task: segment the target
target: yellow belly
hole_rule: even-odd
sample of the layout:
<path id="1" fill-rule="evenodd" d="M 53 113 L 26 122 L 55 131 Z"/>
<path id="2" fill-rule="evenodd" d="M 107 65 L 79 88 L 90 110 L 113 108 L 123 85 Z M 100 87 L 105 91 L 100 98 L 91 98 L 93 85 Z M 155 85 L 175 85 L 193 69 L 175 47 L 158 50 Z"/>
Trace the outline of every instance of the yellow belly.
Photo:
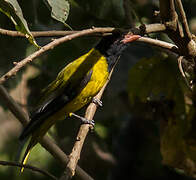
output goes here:
<path id="1" fill-rule="evenodd" d="M 99 92 L 106 82 L 108 78 L 109 75 L 107 61 L 106 63 L 106 58 L 103 56 L 102 56 L 93 67 L 92 70 L 93 70 L 92 73 L 90 81 L 89 81 L 84 89 L 72 100 L 61 109 L 53 115 L 46 120 L 41 126 L 39 129 L 33 136 L 42 137 L 54 123 L 58 120 L 63 120 L 69 113 L 74 112 L 80 109 L 92 100 L 93 97 Z"/>
<path id="2" fill-rule="evenodd" d="M 63 115 L 65 118 L 65 114 L 67 114 L 71 112 L 74 112 L 78 110 L 91 101 L 94 96 L 99 92 L 106 82 L 108 77 L 109 76 L 107 63 L 105 57 L 103 57 L 95 64 L 92 70 L 93 70 L 93 72 L 90 80 L 84 89 L 82 90 L 78 96 L 74 98 L 71 102 L 64 106 L 65 107 L 56 114 L 61 120 Z"/>

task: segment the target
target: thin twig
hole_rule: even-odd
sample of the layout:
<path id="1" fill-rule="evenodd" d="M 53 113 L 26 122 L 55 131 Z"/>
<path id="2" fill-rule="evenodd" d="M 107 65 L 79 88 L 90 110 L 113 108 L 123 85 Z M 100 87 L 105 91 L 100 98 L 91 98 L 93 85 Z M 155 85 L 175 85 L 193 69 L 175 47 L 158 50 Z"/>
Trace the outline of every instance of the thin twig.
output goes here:
<path id="1" fill-rule="evenodd" d="M 98 33 L 107 33 L 111 32 L 115 30 L 114 28 L 92 28 L 94 29 L 89 29 L 83 30 L 74 34 L 69 35 L 58 39 L 56 39 L 48 44 L 44 46 L 40 49 L 24 59 L 17 63 L 14 64 L 16 64 L 14 68 L 13 68 L 8 72 L 0 78 L 0 84 L 4 83 L 6 80 L 15 75 L 16 75 L 16 73 L 28 63 L 32 62 L 33 60 L 47 51 L 52 49 L 60 44 L 78 37 L 84 36 L 89 34 Z M 145 30 L 148 32 L 153 31 L 152 27 L 146 26 L 147 29 Z M 160 40 L 158 44 L 157 42 L 157 46 L 160 45 L 161 45 Z M 160 27 L 160 29 L 164 29 L 163 26 Z M 154 42 L 157 41 L 159 40 L 154 40 Z M 164 42 L 162 43 L 163 45 L 164 43 Z"/>
<path id="2" fill-rule="evenodd" d="M 166 30 L 166 26 L 163 24 L 157 23 L 153 23 L 155 24 L 146 24 L 148 25 L 142 24 L 144 25 L 139 26 L 140 31 L 141 29 L 141 34 L 147 34 L 160 32 L 164 32 Z"/>
<path id="3" fill-rule="evenodd" d="M 59 31 L 54 30 L 50 31 L 31 31 L 32 34 L 34 38 L 39 37 L 60 37 L 77 33 L 81 32 L 79 31 Z M 151 24 L 145 25 L 145 33 L 149 33 L 158 32 L 164 31 L 166 29 L 164 24 L 160 24 L 156 23 L 157 24 Z M 25 35 L 17 31 L 8 30 L 0 28 L 0 34 L 9 36 L 14 37 L 24 37 L 25 39 Z M 98 33 L 88 34 L 90 35 L 99 36 L 106 35 L 109 33 L 105 33 L 101 32 L 103 33 Z"/>
<path id="4" fill-rule="evenodd" d="M 26 169 L 30 169 L 30 170 L 38 172 L 42 174 L 51 178 L 52 179 L 57 180 L 57 178 L 53 175 L 50 173 L 46 171 L 41 169 L 34 166 L 28 165 L 24 165 L 14 162 L 4 161 L 0 160 L 0 165 L 7 166 L 23 167 L 25 167 Z"/>
<path id="5" fill-rule="evenodd" d="M 157 47 L 169 50 L 172 52 L 179 54 L 180 54 L 179 50 L 177 46 L 171 43 L 168 43 L 160 40 L 156 40 L 151 38 L 143 37 L 140 38 L 136 41 L 141 42 L 143 42 Z"/>
<path id="6" fill-rule="evenodd" d="M 167 30 L 166 32 L 169 37 L 178 45 L 178 44 L 180 45 L 181 44 L 180 37 L 182 37 L 182 33 L 178 21 L 178 16 L 176 12 L 175 7 L 174 0 L 159 0 L 160 8 L 160 16 L 162 21 L 165 25 Z"/>
<path id="7" fill-rule="evenodd" d="M 174 0 L 159 0 L 160 4 L 160 12 L 162 21 L 165 25 L 166 26 L 166 30 L 165 32 L 169 37 L 177 46 L 179 49 L 180 55 L 185 56 L 183 57 L 195 58 L 196 56 L 196 45 L 195 41 L 191 39 L 191 35 L 189 30 L 188 25 L 184 11 L 182 5 L 181 1 L 177 1 L 177 2 L 179 5 L 180 13 L 182 17 L 182 21 L 183 29 L 179 22 L 177 13 L 176 12 L 175 7 Z M 184 33 L 183 31 L 184 29 Z"/>
<path id="8" fill-rule="evenodd" d="M 51 42 L 41 48 L 40 49 L 29 56 L 17 63 L 16 64 L 14 68 L 13 68 L 8 72 L 0 78 L 0 84 L 4 83 L 6 80 L 13 76 L 23 67 L 28 63 L 29 63 L 39 56 L 48 51 L 61 44 L 65 42 L 73 39 L 79 37 L 84 36 L 89 34 L 98 33 L 105 33 L 114 31 L 114 28 L 93 28 L 89 29 L 83 30 L 74 34 L 68 35 L 64 37 L 62 37 Z"/>
<path id="9" fill-rule="evenodd" d="M 86 124 L 82 124 L 80 127 L 74 146 L 73 146 L 71 154 L 69 155 L 69 159 L 70 158 L 65 171 L 65 176 L 63 176 L 59 179 L 61 180 L 65 180 L 64 179 L 68 180 L 72 178 L 73 177 L 75 173 L 75 169 L 77 164 L 80 157 L 80 154 L 86 137 L 88 133 L 90 128 L 92 128 L 92 125 Z M 97 105 L 94 103 L 90 103 L 86 110 L 85 114 L 85 118 L 89 120 L 92 120 L 97 109 Z M 112 74 L 114 68 L 113 68 L 110 73 L 109 77 L 106 83 L 100 91 L 95 97 L 96 99 L 100 100 L 105 89 L 109 81 Z"/>
<path id="10" fill-rule="evenodd" d="M 60 37 L 73 34 L 80 32 L 81 31 L 64 31 L 53 30 L 49 31 L 31 31 L 31 33 L 34 38 L 39 37 Z M 9 30 L 4 29 L 0 28 L 0 34 L 13 37 L 22 37 L 26 38 L 25 34 L 22 33 L 17 31 Z M 104 36 L 108 34 L 109 33 L 94 33 L 93 36 Z M 89 34 L 89 36 L 92 36 L 92 34 Z"/>
<path id="11" fill-rule="evenodd" d="M 192 39 L 192 37 L 188 24 L 185 12 L 184 11 L 183 6 L 181 0 L 176 0 L 176 4 L 178 5 L 179 10 L 182 20 L 182 24 L 184 35 L 184 36 L 190 40 Z"/>
<path id="12" fill-rule="evenodd" d="M 182 60 L 184 57 L 183 56 L 179 56 L 178 61 L 178 66 L 181 73 L 185 81 L 185 83 L 186 83 L 188 88 L 192 91 L 193 91 L 192 87 L 191 87 L 185 74 L 182 66 Z"/>
<path id="13" fill-rule="evenodd" d="M 59 31 L 53 30 L 51 31 L 31 31 L 31 33 L 33 36 L 34 37 L 53 37 L 64 36 L 72 34 L 79 32 L 80 31 Z M 25 34 L 22 33 L 17 31 L 8 30 L 0 28 L 0 34 L 9 36 L 14 37 L 25 37 Z"/>
<path id="14" fill-rule="evenodd" d="M 174 0 L 159 0 L 160 7 L 160 11 L 161 19 L 162 19 L 164 23 L 173 23 L 171 24 L 166 24 L 170 26 L 168 27 L 174 29 L 176 28 L 176 19 L 177 13 L 176 15 Z"/>
<path id="15" fill-rule="evenodd" d="M 64 168 L 66 168 L 67 164 L 69 160 L 68 156 L 52 141 L 49 137 L 45 136 L 40 141 L 40 143 L 42 146 L 43 147 L 52 155 L 53 155 L 53 157 L 59 161 Z M 93 180 L 93 178 L 81 168 L 77 165 L 76 168 L 76 178 L 84 180 Z"/>
<path id="16" fill-rule="evenodd" d="M 15 116 L 24 126 L 27 125 L 27 124 L 29 120 L 28 115 L 22 111 L 21 107 L 17 104 L 2 85 L 0 85 L 0 97 L 1 99 Z M 46 135 L 40 140 L 40 144 L 52 155 L 53 155 L 55 159 L 59 160 L 60 163 L 65 167 L 66 167 L 68 161 L 68 157 L 67 156 L 52 140 Z M 76 175 L 80 177 L 80 179 L 87 180 L 93 180 L 93 178 L 88 175 L 83 169 L 78 166 L 76 168 Z"/>
<path id="17" fill-rule="evenodd" d="M 1 102 L 3 102 L 9 109 L 20 122 L 25 126 L 28 124 L 29 118 L 28 116 L 16 102 L 9 94 L 7 91 L 3 86 L 4 85 L 0 85 L 0 96 Z"/>

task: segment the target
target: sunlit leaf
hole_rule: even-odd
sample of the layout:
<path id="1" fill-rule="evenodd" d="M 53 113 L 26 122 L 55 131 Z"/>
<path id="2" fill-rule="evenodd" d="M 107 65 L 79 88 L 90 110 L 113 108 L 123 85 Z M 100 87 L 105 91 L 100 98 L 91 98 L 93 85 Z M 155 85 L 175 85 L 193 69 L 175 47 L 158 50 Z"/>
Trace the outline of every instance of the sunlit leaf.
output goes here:
<path id="1" fill-rule="evenodd" d="M 18 0 L 0 0 L 0 11 L 2 12 L 9 17 L 12 22 L 14 23 L 16 30 L 24 34 L 25 34 L 26 38 L 28 38 L 29 41 L 36 46 L 39 47 L 36 42 L 31 33 L 29 30 L 26 20 L 24 19 L 22 11 L 17 1 Z"/>
<path id="2" fill-rule="evenodd" d="M 70 28 L 72 28 L 67 24 L 64 22 L 67 20 L 69 13 L 70 8 L 70 4 L 69 4 L 68 0 L 46 0 L 44 1 L 51 10 L 51 17 L 58 21 L 62 22 L 64 24 Z"/>

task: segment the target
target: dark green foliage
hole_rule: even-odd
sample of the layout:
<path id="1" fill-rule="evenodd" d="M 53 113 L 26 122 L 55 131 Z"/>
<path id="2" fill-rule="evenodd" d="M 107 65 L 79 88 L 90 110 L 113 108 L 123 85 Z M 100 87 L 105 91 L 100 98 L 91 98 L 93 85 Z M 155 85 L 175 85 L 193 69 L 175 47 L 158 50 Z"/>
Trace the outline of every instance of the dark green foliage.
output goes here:
<path id="1" fill-rule="evenodd" d="M 180 174 L 173 169 L 180 168 L 180 164 L 188 157 L 195 161 L 195 125 L 194 121 L 195 115 L 195 111 L 194 106 L 187 105 L 184 97 L 189 93 L 179 72 L 176 60 L 168 56 L 162 56 L 160 49 L 156 49 L 140 43 L 133 43 L 122 56 L 114 71 L 112 78 L 102 98 L 103 103 L 103 107 L 98 109 L 94 118 L 97 124 L 94 132 L 89 134 L 84 145 L 79 165 L 95 179 L 133 179 L 174 179 L 187 180 L 189 178 Z M 22 70 L 15 77 L 8 80 L 6 84 L 6 88 L 13 93 L 14 98 L 16 98 L 15 90 L 21 91 L 20 87 L 24 79 L 23 74 L 26 78 L 23 90 L 27 92 L 27 108 L 30 112 L 39 100 L 41 90 L 56 77 L 57 73 L 68 63 L 86 52 L 97 43 L 99 37 L 82 37 L 65 43 L 44 54 Z M 122 0 L 71 0 L 69 14 L 65 23 L 72 27 L 75 30 L 85 29 L 93 26 L 98 27 L 108 26 L 121 27 L 130 27 L 127 23 Z M 44 31 L 49 30 L 68 30 L 63 24 L 50 17 L 51 12 L 46 6 L 44 2 L 39 0 L 19 0 L 23 15 L 26 20 L 30 30 Z M 17 38 L 0 35 L 0 75 L 2 75 L 14 66 L 12 62 L 21 60 L 36 50 L 25 38 Z M 7 122 L 12 125 L 13 116 L 11 116 L 2 110 L 0 114 L 0 160 L 14 160 L 18 145 L 19 127 L 16 131 L 15 125 L 11 132 L 4 127 Z M 48 132 L 68 155 L 72 147 L 80 124 L 77 119 L 68 118 L 66 121 L 60 122 Z M 46 170 L 58 177 L 60 177 L 63 171 L 62 166 L 46 151 L 41 146 L 37 146 L 32 152 L 28 163 L 37 166 Z M 146 23 L 159 22 L 157 17 L 153 17 L 153 11 L 158 9 L 157 1 L 152 0 L 148 1 L 135 0 L 131 1 L 131 6 L 141 20 Z M 49 178 L 25 169 L 24 175 L 19 174 L 18 168 L 0 166 L 0 179 L 25 179 L 32 180 L 36 179 L 43 180 Z M 192 1 L 183 1 L 187 17 L 190 21 L 194 20 L 196 15 L 194 9 L 196 2 Z M 0 28 L 15 30 L 15 27 L 9 19 L 2 13 L 0 13 Z M 51 38 L 36 38 L 37 43 L 42 46 L 51 41 Z M 113 158 L 106 159 L 97 152 L 107 153 Z M 165 41 L 165 36 L 155 34 L 154 36 Z M 138 26 L 139 22 L 137 18 L 133 16 L 133 19 Z M 77 113 L 83 115 L 86 108 Z M 174 167 L 170 170 L 166 165 Z"/>

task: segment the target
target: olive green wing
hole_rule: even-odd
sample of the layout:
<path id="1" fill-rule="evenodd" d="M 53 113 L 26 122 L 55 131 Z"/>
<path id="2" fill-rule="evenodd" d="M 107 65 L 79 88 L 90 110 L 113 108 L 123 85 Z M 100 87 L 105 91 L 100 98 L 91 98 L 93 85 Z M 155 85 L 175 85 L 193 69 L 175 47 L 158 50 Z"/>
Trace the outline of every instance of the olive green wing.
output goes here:
<path id="1" fill-rule="evenodd" d="M 76 60 L 65 67 L 58 75 L 55 81 L 52 82 L 48 87 L 43 90 L 44 96 L 41 101 L 43 101 L 35 111 L 31 113 L 30 118 L 31 119 L 30 123 L 26 126 L 21 135 L 19 138 L 21 140 L 25 139 L 27 137 L 39 127 L 42 125 L 47 118 L 51 116 L 62 108 L 68 103 L 75 97 L 79 94 L 81 90 L 85 87 L 90 80 L 92 75 L 92 70 L 89 70 L 87 73 L 85 72 L 81 74 L 77 72 L 78 68 L 78 66 L 81 63 Z"/>

